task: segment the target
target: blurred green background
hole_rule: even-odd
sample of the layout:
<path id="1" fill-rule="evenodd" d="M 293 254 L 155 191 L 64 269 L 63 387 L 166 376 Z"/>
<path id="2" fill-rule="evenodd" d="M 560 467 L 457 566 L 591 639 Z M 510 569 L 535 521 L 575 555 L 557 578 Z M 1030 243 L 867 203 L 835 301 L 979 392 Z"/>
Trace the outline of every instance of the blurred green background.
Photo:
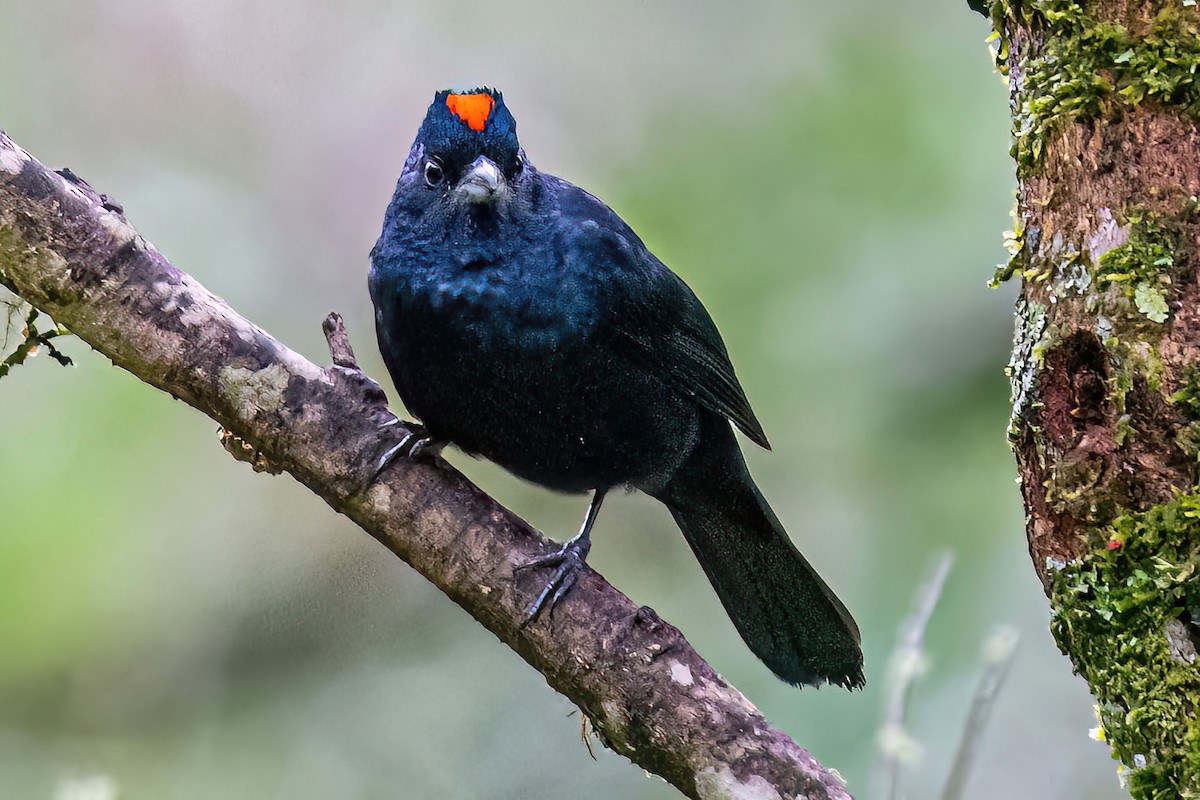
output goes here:
<path id="1" fill-rule="evenodd" d="M 295 349 L 325 364 L 321 318 L 342 311 L 365 369 L 382 379 L 365 282 L 368 252 L 415 130 L 435 88 L 483 82 L 503 88 L 532 162 L 604 197 L 696 291 L 716 318 L 775 451 L 747 453 L 761 486 L 805 552 L 854 611 L 865 635 L 867 691 L 797 690 L 778 682 L 744 648 L 664 509 L 642 496 L 613 498 L 597 527 L 590 563 L 637 602 L 655 607 L 773 720 L 867 797 L 889 651 L 935 552 L 951 549 L 958 559 L 928 632 L 929 668 L 911 696 L 911 728 L 924 754 L 904 775 L 909 797 L 929 797 L 941 786 L 979 671 L 981 642 L 1000 624 L 1016 626 L 1023 638 L 968 789 L 969 797 L 1120 798 L 1108 748 L 1087 739 L 1092 701 L 1048 636 L 1046 603 L 1028 560 L 1013 461 L 1005 441 L 1012 292 L 984 288 L 1002 249 L 1013 187 L 1006 90 L 986 51 L 987 22 L 957 1 L 910 7 L 882 0 L 599 4 L 447 2 L 244 3 L 233 0 L 0 0 L 0 126 L 47 164 L 69 167 L 123 204 L 131 221 L 174 262 Z M 572 705 L 421 578 L 287 477 L 256 475 L 220 450 L 213 422 L 118 370 L 77 341 L 64 340 L 75 369 L 39 357 L 0 382 L 0 797 L 66 797 L 74 785 L 125 798 L 671 798 L 675 791 L 600 747 L 589 758 Z M 585 499 L 556 496 L 453 453 L 450 457 L 490 492 L 558 539 L 575 531 Z"/>

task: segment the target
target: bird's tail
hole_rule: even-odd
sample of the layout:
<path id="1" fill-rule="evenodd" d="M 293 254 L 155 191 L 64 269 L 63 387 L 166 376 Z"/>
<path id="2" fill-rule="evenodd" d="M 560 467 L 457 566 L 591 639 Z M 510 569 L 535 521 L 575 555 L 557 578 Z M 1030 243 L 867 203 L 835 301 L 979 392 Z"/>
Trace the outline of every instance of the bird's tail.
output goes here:
<path id="1" fill-rule="evenodd" d="M 705 420 L 698 446 L 665 488 L 654 494 L 669 508 L 742 638 L 756 655 L 779 677 L 793 684 L 819 685 L 825 681 L 852 689 L 864 686 L 859 630 L 849 612 L 793 544 L 751 477 L 728 422 L 715 416 Z"/>

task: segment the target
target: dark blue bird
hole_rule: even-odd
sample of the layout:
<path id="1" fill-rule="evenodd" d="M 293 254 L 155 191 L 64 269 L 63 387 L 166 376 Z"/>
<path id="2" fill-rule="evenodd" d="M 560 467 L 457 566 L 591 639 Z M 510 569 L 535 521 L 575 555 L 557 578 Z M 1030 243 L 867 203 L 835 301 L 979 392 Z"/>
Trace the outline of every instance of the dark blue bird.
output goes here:
<path id="1" fill-rule="evenodd" d="M 401 399 L 429 432 L 424 447 L 453 444 L 465 452 L 487 458 L 525 479 L 561 492 L 594 492 L 582 529 L 557 554 L 525 566 L 553 568 L 552 578 L 528 610 L 529 620 L 567 594 L 590 548 L 589 532 L 606 492 L 619 486 L 639 489 L 667 505 L 741 635 L 754 653 L 779 677 L 794 684 L 864 685 L 858 629 L 848 611 L 797 550 L 747 472 L 732 426 L 765 448 L 768 441 L 742 390 L 714 322 L 691 290 L 650 252 L 634 232 L 601 201 L 562 179 L 540 172 L 524 157 L 513 120 L 499 91 L 437 92 L 407 158 L 374 249 L 369 283 L 381 352 Z"/>

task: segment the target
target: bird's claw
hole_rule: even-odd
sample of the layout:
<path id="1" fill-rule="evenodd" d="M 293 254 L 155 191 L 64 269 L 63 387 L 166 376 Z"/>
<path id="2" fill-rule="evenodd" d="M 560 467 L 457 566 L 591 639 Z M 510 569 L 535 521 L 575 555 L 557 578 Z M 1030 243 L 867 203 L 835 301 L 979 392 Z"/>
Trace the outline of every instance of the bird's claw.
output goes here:
<path id="1" fill-rule="evenodd" d="M 414 459 L 421 457 L 431 458 L 439 454 L 447 442 L 437 440 L 419 426 L 410 426 L 401 439 L 385 451 L 378 461 L 373 476 L 374 480 L 397 460 L 401 458 Z M 394 416 L 380 427 L 382 428 L 391 427 L 402 422 Z"/>
<path id="2" fill-rule="evenodd" d="M 524 628 L 535 620 L 546 608 L 552 612 L 557 603 L 569 593 L 586 563 L 585 559 L 591 542 L 572 540 L 563 545 L 558 551 L 516 566 L 515 571 L 551 566 L 556 568 L 554 573 L 537 597 L 526 610 L 519 627 Z"/>

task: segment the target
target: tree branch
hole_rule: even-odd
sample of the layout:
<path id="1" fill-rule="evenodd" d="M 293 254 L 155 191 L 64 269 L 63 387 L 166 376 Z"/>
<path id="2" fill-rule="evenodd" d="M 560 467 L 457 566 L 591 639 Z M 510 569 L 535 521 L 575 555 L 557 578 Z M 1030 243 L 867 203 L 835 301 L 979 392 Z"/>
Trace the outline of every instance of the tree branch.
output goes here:
<path id="1" fill-rule="evenodd" d="M 639 608 L 589 568 L 554 614 L 522 629 L 520 616 L 543 577 L 535 573 L 514 573 L 513 567 L 549 551 L 549 545 L 524 522 L 497 504 L 442 461 L 401 461 L 373 482 L 372 468 L 384 444 L 380 426 L 391 418 L 379 386 L 346 363 L 354 358 L 346 349 L 334 355 L 335 365 L 324 370 L 285 347 L 171 264 L 127 223 L 118 207 L 70 173 L 49 171 L 0 132 L 0 276 L 26 299 L 125 370 L 212 417 L 228 431 L 227 449 L 264 470 L 286 471 L 416 569 L 546 677 L 548 683 L 579 706 L 608 746 L 695 798 L 781 796 L 804 798 L 849 798 L 840 779 L 782 733 L 773 729 L 742 694 L 722 680 L 675 629 L 646 607 Z"/>

